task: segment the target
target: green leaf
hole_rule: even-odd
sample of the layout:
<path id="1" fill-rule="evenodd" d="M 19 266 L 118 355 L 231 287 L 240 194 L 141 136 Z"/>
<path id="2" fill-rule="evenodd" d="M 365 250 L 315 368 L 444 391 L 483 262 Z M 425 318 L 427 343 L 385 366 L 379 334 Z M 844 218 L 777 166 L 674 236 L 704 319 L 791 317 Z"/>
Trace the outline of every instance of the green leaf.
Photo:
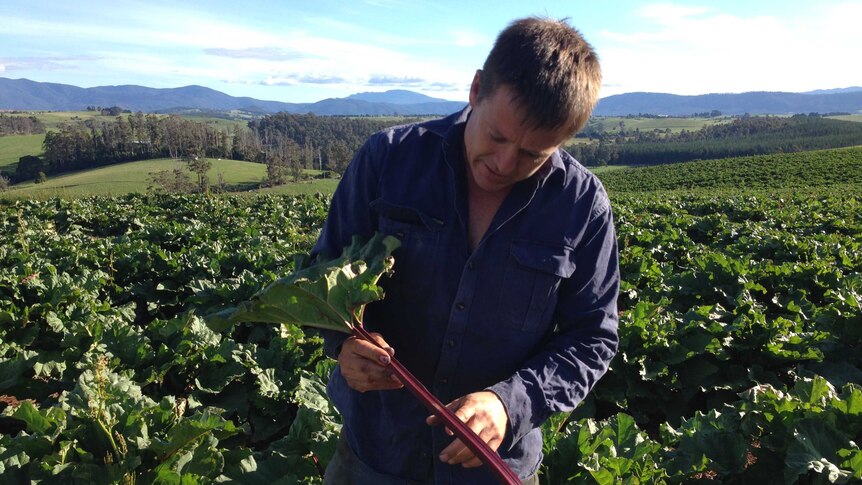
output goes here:
<path id="1" fill-rule="evenodd" d="M 8 389 L 16 385 L 24 371 L 28 366 L 28 360 L 20 356 L 12 359 L 0 359 L 0 390 Z"/>
<path id="2" fill-rule="evenodd" d="M 354 319 L 358 319 L 365 304 L 383 298 L 383 291 L 375 284 L 383 273 L 391 270 L 393 263 L 391 253 L 401 244 L 394 237 L 377 234 L 365 244 L 361 244 L 358 238 L 354 238 L 353 243 L 345 249 L 341 257 L 331 260 L 318 260 L 313 265 L 299 269 L 289 276 L 277 280 L 238 306 L 207 316 L 207 324 L 215 331 L 220 332 L 239 322 L 290 323 L 351 333 Z"/>
<path id="3" fill-rule="evenodd" d="M 205 436 L 211 434 L 220 438 L 228 437 L 238 432 L 233 423 L 209 411 L 208 409 L 189 418 L 183 418 L 168 432 L 167 441 L 153 442 L 151 448 L 162 456 L 166 457 L 175 453 Z"/>
<path id="4" fill-rule="evenodd" d="M 62 409 L 56 408 L 49 409 L 46 414 L 41 413 L 30 401 L 23 401 L 11 416 L 25 422 L 29 431 L 35 434 L 42 435 L 48 434 L 50 430 L 58 426 L 65 418 L 65 414 Z"/>
<path id="5" fill-rule="evenodd" d="M 840 399 L 836 397 L 832 402 L 832 406 L 847 415 L 856 416 L 862 414 L 862 389 L 858 385 L 848 384 L 842 389 Z"/>
<path id="6" fill-rule="evenodd" d="M 839 450 L 838 454 L 840 457 L 845 459 L 840 465 L 847 468 L 852 472 L 852 476 L 857 479 L 862 478 L 862 450 L 857 449 L 853 450 L 845 449 Z"/>
<path id="7" fill-rule="evenodd" d="M 207 477 L 215 477 L 222 473 L 225 463 L 224 457 L 216 448 L 218 441 L 214 438 L 210 437 L 211 439 L 207 440 L 200 446 L 196 447 L 189 457 L 189 461 L 180 469 L 183 475 L 189 474 Z"/>
<path id="8" fill-rule="evenodd" d="M 836 395 L 834 389 L 827 380 L 820 376 L 816 376 L 811 379 L 804 379 L 796 383 L 791 393 L 792 396 L 796 397 L 805 403 L 823 406 Z"/>
<path id="9" fill-rule="evenodd" d="M 739 412 L 732 408 L 726 406 L 722 411 L 712 410 L 706 415 L 699 413 L 683 424 L 679 444 L 672 462 L 674 472 L 688 473 L 705 471 L 710 469 L 722 474 L 732 474 L 741 472 L 746 467 L 746 455 L 747 447 L 746 438 L 739 428 L 740 422 Z"/>
<path id="10" fill-rule="evenodd" d="M 200 374 L 195 379 L 195 383 L 198 389 L 205 393 L 214 394 L 221 393 L 229 384 L 245 375 L 246 369 L 239 363 L 234 361 L 219 366 L 213 369 L 208 369 Z"/>
<path id="11" fill-rule="evenodd" d="M 331 405 L 327 397 L 326 390 L 326 385 L 320 378 L 305 371 L 301 371 L 301 375 L 299 385 L 294 393 L 293 398 L 296 403 L 309 408 L 322 414 L 327 414 L 331 412 Z"/>
<path id="12" fill-rule="evenodd" d="M 834 483 L 841 479 L 846 480 L 852 473 L 841 469 L 836 463 L 840 462 L 839 451 L 850 446 L 850 440 L 830 423 L 819 418 L 803 418 L 796 423 L 793 442 L 788 447 L 785 463 L 785 480 L 789 483 L 796 482 L 800 475 L 806 474 L 811 470 L 819 474 L 827 476 L 830 482 Z"/>

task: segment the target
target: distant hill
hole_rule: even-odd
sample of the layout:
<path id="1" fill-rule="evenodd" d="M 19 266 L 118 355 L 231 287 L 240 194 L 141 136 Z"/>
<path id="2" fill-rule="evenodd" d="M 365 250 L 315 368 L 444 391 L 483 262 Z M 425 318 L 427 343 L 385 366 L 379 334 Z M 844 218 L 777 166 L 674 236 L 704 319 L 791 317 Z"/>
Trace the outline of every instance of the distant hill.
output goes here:
<path id="1" fill-rule="evenodd" d="M 311 103 L 290 103 L 254 99 L 249 97 L 234 97 L 212 89 L 200 86 L 161 89 L 132 85 L 85 88 L 62 84 L 37 82 L 25 79 L 0 78 L 0 109 L 11 110 L 35 110 L 58 111 L 83 110 L 90 106 L 110 107 L 117 106 L 133 111 L 168 113 L 190 109 L 218 110 L 223 111 L 238 110 L 261 114 L 281 112 L 298 113 L 312 113 L 322 115 L 374 116 L 393 115 L 445 115 L 461 109 L 467 103 L 437 99 L 407 91 L 394 90 L 383 93 L 364 93 L 346 98 L 333 98 Z"/>
<path id="2" fill-rule="evenodd" d="M 443 100 L 404 90 L 359 93 L 343 98 L 331 98 L 312 103 L 291 103 L 232 96 L 203 86 L 190 86 L 162 89 L 131 85 L 84 88 L 62 84 L 37 82 L 25 79 L 0 78 L 0 109 L 64 111 L 85 109 L 89 106 L 117 106 L 134 111 L 169 113 L 192 109 L 225 111 L 236 110 L 259 114 L 282 112 L 302 114 L 365 116 L 406 115 L 445 115 L 461 109 L 467 102 Z M 620 116 L 639 114 L 684 116 L 717 110 L 726 115 L 758 114 L 832 113 L 837 112 L 862 113 L 862 86 L 812 91 L 807 93 L 757 92 L 687 96 L 659 93 L 629 93 L 602 98 L 595 111 L 595 115 Z"/>
<path id="3" fill-rule="evenodd" d="M 855 92 L 862 91 L 862 86 L 854 86 L 852 87 L 843 88 L 827 89 L 817 90 L 804 92 L 803 94 L 830 94 L 850 92 Z"/>
<path id="4" fill-rule="evenodd" d="M 430 97 L 422 94 L 406 90 L 391 90 L 384 92 L 366 92 L 354 94 L 343 99 L 351 99 L 377 103 L 400 104 L 408 105 L 415 104 L 421 104 L 441 102 L 449 102 L 448 100 Z"/>
<path id="5" fill-rule="evenodd" d="M 653 115 L 684 116 L 718 110 L 724 115 L 761 114 L 784 114 L 848 112 L 853 114 L 862 113 L 862 90 L 840 91 L 841 92 L 816 94 L 776 92 L 751 92 L 735 94 L 710 94 L 690 96 L 658 93 L 648 93 L 640 92 L 609 96 L 600 100 L 594 112 L 596 116 L 622 116 L 641 113 Z"/>

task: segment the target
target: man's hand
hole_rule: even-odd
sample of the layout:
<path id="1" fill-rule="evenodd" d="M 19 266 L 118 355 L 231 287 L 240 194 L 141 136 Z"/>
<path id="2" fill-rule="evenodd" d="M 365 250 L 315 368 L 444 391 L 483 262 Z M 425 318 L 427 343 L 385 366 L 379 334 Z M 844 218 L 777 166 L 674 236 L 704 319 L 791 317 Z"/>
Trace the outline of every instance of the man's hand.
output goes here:
<path id="1" fill-rule="evenodd" d="M 505 408 L 497 395 L 489 391 L 483 391 L 469 394 L 450 403 L 446 406 L 460 419 L 468 425 L 492 450 L 496 451 L 504 439 L 508 421 L 508 417 Z M 460 439 L 456 439 L 440 453 L 440 460 L 453 465 L 460 464 L 466 468 L 479 467 L 482 463 Z M 442 423 L 437 417 L 432 415 L 425 420 L 428 425 L 436 425 Z M 451 430 L 446 431 L 451 435 Z"/>
<path id="2" fill-rule="evenodd" d="M 350 387 L 358 391 L 363 392 L 374 390 L 385 390 L 396 389 L 404 387 L 388 366 L 395 351 L 390 347 L 379 333 L 370 334 L 383 348 L 377 346 L 370 342 L 351 336 L 343 342 L 338 358 L 338 362 L 341 368 L 341 373 Z"/>

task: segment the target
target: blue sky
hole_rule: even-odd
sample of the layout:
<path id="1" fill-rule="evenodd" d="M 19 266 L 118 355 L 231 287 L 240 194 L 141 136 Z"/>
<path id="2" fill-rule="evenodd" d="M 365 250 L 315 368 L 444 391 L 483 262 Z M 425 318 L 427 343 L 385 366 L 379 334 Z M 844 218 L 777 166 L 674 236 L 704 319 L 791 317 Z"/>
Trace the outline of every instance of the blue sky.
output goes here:
<path id="1" fill-rule="evenodd" d="M 640 91 L 695 94 L 768 90 L 795 92 L 862 85 L 862 64 L 859 49 L 862 44 L 862 1 L 782 0 L 677 1 L 673 2 L 574 0 L 540 1 L 510 0 L 480 1 L 391 0 L 175 1 L 0 0 L 0 77 L 70 84 L 84 87 L 131 84 L 162 88 L 199 84 L 233 95 L 290 102 L 309 102 L 361 92 L 406 89 L 445 99 L 465 101 L 472 74 L 482 63 L 497 33 L 515 18 L 531 15 L 568 17 L 600 54 L 604 76 L 601 96 Z"/>

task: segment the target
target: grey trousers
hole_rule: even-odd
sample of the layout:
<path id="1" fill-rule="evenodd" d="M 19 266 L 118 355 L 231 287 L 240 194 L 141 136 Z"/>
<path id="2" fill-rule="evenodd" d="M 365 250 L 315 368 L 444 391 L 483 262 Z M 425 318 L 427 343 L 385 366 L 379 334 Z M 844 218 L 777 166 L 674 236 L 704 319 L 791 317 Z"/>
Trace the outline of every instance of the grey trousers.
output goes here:
<path id="1" fill-rule="evenodd" d="M 434 480 L 418 482 L 399 478 L 379 473 L 369 467 L 355 456 L 343 434 L 339 438 L 335 454 L 325 470 L 324 485 L 434 485 Z M 533 476 L 523 481 L 523 485 L 539 485 L 538 474 L 534 474 Z"/>

